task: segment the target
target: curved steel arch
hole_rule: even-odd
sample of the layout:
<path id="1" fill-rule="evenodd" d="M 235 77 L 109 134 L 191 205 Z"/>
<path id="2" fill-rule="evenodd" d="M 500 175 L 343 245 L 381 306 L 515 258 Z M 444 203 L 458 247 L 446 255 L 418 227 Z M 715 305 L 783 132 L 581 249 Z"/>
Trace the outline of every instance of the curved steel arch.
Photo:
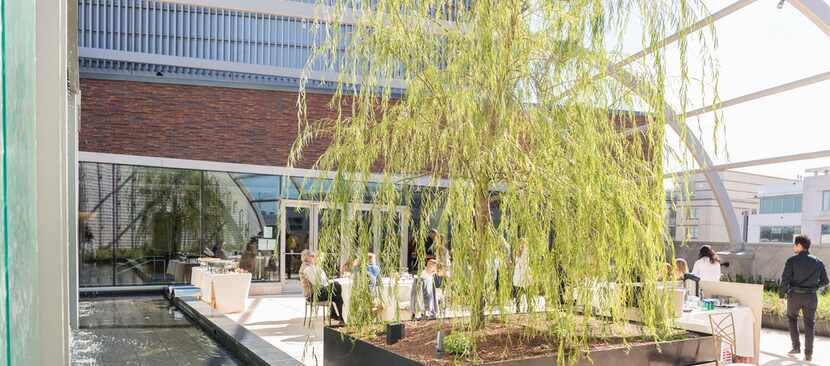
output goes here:
<path id="1" fill-rule="evenodd" d="M 683 141 L 692 154 L 701 169 L 706 180 L 713 192 L 725 222 L 730 243 L 734 244 L 738 244 L 739 250 L 743 248 L 743 237 L 740 232 L 737 216 L 718 172 L 707 169 L 706 168 L 713 165 L 710 157 L 699 140 L 693 134 L 687 133 L 686 137 Z M 619 67 L 607 75 L 621 82 L 627 88 L 637 95 L 641 95 L 639 87 L 641 80 L 631 73 Z M 678 135 L 682 134 L 683 128 L 677 118 L 677 114 L 672 106 L 663 100 L 662 110 L 666 115 L 666 122 Z"/>
<path id="2" fill-rule="evenodd" d="M 736 213 L 718 172 L 706 168 L 713 165 L 710 157 L 699 140 L 692 134 L 687 134 L 684 143 L 691 152 L 713 193 L 718 204 L 727 229 L 730 243 L 736 245 L 739 251 L 744 249 L 746 244 L 741 234 Z M 830 37 L 830 6 L 823 0 L 789 0 L 789 3 L 819 28 L 824 33 Z M 621 67 L 612 67 L 608 69 L 607 76 L 611 76 L 622 83 L 633 92 L 640 95 L 638 84 L 641 80 Z M 666 115 L 666 123 L 680 135 L 682 127 L 677 118 L 678 114 L 674 110 L 667 102 L 663 100 L 663 111 Z M 735 3 L 718 13 L 724 13 L 716 17 L 709 17 L 712 22 L 736 11 L 755 1 L 753 0 L 743 0 Z M 641 57 L 655 50 L 647 50 L 636 54 Z"/>

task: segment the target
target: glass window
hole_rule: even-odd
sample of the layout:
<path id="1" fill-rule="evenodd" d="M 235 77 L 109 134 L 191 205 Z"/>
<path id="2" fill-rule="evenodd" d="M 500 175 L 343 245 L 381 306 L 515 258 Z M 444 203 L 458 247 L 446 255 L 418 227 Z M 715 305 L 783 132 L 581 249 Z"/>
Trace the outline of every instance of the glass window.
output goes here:
<path id="1" fill-rule="evenodd" d="M 760 214 L 766 214 L 791 213 L 797 213 L 802 211 L 802 195 L 797 195 L 782 196 L 768 197 L 762 197 L 760 200 Z"/>
<path id="2" fill-rule="evenodd" d="M 699 231 L 699 227 L 695 226 L 691 226 L 690 228 L 689 226 L 689 237 L 692 239 L 698 239 L 700 234 Z"/>
<path id="3" fill-rule="evenodd" d="M 263 230 L 263 225 L 276 225 L 280 177 L 193 170 L 144 167 L 82 162 L 79 168 L 78 184 L 79 198 L 79 246 L 80 264 L 79 281 L 81 286 L 142 285 L 188 282 L 189 265 L 181 268 L 180 264 L 199 256 L 207 249 L 218 252 L 218 246 L 223 244 L 225 255 L 246 254 L 248 240 Z M 255 280 L 267 280 L 276 277 L 278 261 L 267 252 L 254 251 L 245 257 Z"/>
<path id="4" fill-rule="evenodd" d="M 318 198 L 323 194 L 327 193 L 332 182 L 331 178 L 323 180 L 317 178 L 297 177 L 290 177 L 286 185 L 285 198 L 292 199 L 309 199 Z"/>
<path id="5" fill-rule="evenodd" d="M 262 221 L 261 225 L 277 225 L 277 219 L 279 207 L 278 201 L 262 201 L 260 202 L 254 202 L 254 205 Z"/>
<path id="6" fill-rule="evenodd" d="M 168 274 L 167 267 L 173 258 L 198 256 L 202 249 L 202 236 L 200 218 L 203 208 L 202 175 L 200 171 L 113 165 L 114 188 L 111 197 L 112 210 L 108 213 L 112 220 L 114 251 L 115 285 L 136 285 L 154 283 L 185 282 L 186 278 L 182 275 L 176 276 L 175 272 Z"/>
<path id="7" fill-rule="evenodd" d="M 689 214 L 691 219 L 698 219 L 699 217 L 699 210 L 701 209 L 694 207 L 696 208 L 691 208 Z"/>
<path id="8" fill-rule="evenodd" d="M 275 200 L 279 198 L 280 194 L 280 176 L 259 175 L 251 174 L 231 174 L 232 178 L 239 184 L 251 201 Z"/>
<path id="9" fill-rule="evenodd" d="M 823 244 L 830 244 L 830 225 L 826 224 L 822 225 L 821 226 L 821 238 L 820 243 Z"/>
<path id="10" fill-rule="evenodd" d="M 825 211 L 830 211 L 830 191 L 824 191 L 823 193 L 823 197 L 822 210 Z"/>
<path id="11" fill-rule="evenodd" d="M 785 243 L 792 243 L 794 236 L 801 234 L 801 226 L 762 226 L 760 230 L 760 242 Z"/>
<path id="12" fill-rule="evenodd" d="M 79 221 L 78 230 L 79 282 L 81 286 L 110 286 L 114 284 L 115 270 L 112 246 L 113 230 L 111 214 L 113 210 L 111 196 L 113 184 L 113 168 L 112 164 L 88 163 L 80 163 L 78 177 L 78 197 Z"/>

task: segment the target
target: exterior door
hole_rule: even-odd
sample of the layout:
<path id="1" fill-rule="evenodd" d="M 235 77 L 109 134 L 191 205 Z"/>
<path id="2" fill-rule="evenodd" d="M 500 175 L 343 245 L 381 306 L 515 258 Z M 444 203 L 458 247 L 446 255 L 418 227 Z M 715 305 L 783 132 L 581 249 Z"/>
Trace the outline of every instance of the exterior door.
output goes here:
<path id="1" fill-rule="evenodd" d="M 300 252 L 305 249 L 317 250 L 320 237 L 319 230 L 321 218 L 326 211 L 331 209 L 324 203 L 305 201 L 283 200 L 281 204 L 280 227 L 280 244 L 282 279 L 298 279 L 301 262 Z M 405 207 L 401 206 L 391 213 L 386 208 L 381 209 L 383 215 L 395 215 L 401 247 L 400 268 L 405 271 L 406 265 L 406 246 L 408 234 L 408 229 L 406 225 L 408 212 Z M 373 252 L 379 252 L 381 244 L 380 239 L 383 235 L 381 225 L 372 223 L 371 227 L 373 240 Z M 354 204 L 351 209 L 351 215 L 361 215 L 365 218 L 369 217 L 373 205 L 365 204 Z M 346 260 L 347 254 L 344 249 L 341 253 L 341 263 Z"/>
<path id="2" fill-rule="evenodd" d="M 314 214 L 315 208 L 313 204 L 309 202 L 295 201 L 284 201 L 282 205 L 281 225 L 283 229 L 280 234 L 281 257 L 282 279 L 298 279 L 299 270 L 301 263 L 300 253 L 306 249 L 316 249 L 313 245 L 316 226 L 316 215 Z"/>

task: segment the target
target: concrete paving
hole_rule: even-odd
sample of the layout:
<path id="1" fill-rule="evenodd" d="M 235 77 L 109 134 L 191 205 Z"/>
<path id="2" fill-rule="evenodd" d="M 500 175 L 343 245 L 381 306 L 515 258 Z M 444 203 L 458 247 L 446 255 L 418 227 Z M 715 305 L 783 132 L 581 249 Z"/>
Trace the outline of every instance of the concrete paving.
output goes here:
<path id="1" fill-rule="evenodd" d="M 791 348 L 789 333 L 786 331 L 767 329 L 763 329 L 761 336 L 760 366 L 779 366 L 802 365 L 815 365 L 830 366 L 830 338 L 824 337 L 815 337 L 813 360 L 812 362 L 803 361 L 803 354 L 796 357 L 790 357 L 786 354 Z M 803 334 L 801 340 L 803 349 Z"/>
<path id="2" fill-rule="evenodd" d="M 290 294 L 280 296 L 252 297 L 248 299 L 248 304 L 246 312 L 226 315 L 280 350 L 306 365 L 323 365 L 322 322 L 323 308 L 320 308 L 318 316 L 312 319 L 311 326 L 303 325 L 305 302 L 301 294 Z"/>

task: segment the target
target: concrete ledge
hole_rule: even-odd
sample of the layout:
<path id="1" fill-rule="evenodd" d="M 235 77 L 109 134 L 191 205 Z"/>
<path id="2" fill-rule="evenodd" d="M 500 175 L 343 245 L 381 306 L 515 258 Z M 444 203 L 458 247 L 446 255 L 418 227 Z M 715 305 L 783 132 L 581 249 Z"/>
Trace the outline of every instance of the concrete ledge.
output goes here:
<path id="1" fill-rule="evenodd" d="M 175 297 L 172 302 L 190 319 L 220 344 L 225 347 L 236 357 L 246 365 L 255 365 L 302 366 L 303 364 L 272 345 L 226 316 L 215 311 L 206 303 L 199 301 L 184 301 Z"/>
<path id="2" fill-rule="evenodd" d="M 788 320 L 786 317 L 764 312 L 762 319 L 762 324 L 764 328 L 788 331 Z M 815 335 L 818 336 L 830 337 L 830 321 L 826 320 L 822 320 L 818 319 L 815 324 Z M 804 330 L 803 317 L 799 317 L 799 330 L 801 334 L 804 334 Z"/>

